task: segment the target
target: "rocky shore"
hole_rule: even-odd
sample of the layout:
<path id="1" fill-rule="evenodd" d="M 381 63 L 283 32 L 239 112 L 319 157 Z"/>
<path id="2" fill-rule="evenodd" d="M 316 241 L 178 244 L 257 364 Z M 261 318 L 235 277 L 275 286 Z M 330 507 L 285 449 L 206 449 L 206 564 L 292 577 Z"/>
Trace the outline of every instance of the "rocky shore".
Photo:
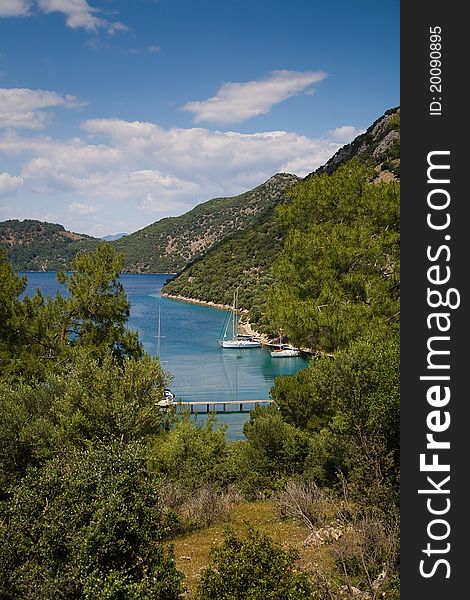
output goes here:
<path id="1" fill-rule="evenodd" d="M 255 329 L 247 318 L 248 310 L 239 310 L 242 315 L 239 324 L 240 332 L 245 335 L 249 335 L 258 339 L 263 346 L 273 346 L 279 343 L 278 338 L 272 339 L 265 334 L 261 333 Z M 167 298 L 185 302 L 192 303 L 224 310 L 232 310 L 232 305 L 223 304 L 191 298 L 179 295 L 175 295 L 162 292 L 161 295 Z M 307 348 L 299 348 L 303 353 L 311 355 L 321 355 L 332 358 L 334 354 L 328 353 L 317 352 Z"/>
<path id="2" fill-rule="evenodd" d="M 273 344 L 273 341 L 267 336 L 255 330 L 249 320 L 244 320 L 242 316 L 248 314 L 248 310 L 240 310 L 242 317 L 239 323 L 240 330 L 243 334 L 253 336 L 260 340 L 261 343 L 268 346 Z M 162 291 L 161 296 L 167 298 L 201 305 L 224 310 L 231 310 L 232 306 L 230 305 L 217 303 L 210 301 L 205 301 L 193 298 L 184 297 L 184 296 L 169 294 Z"/>

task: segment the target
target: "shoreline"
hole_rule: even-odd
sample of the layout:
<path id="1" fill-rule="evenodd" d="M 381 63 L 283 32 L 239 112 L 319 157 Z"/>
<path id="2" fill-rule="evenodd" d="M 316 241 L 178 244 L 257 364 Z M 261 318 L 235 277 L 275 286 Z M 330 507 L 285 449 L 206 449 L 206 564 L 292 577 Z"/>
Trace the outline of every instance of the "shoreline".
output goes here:
<path id="1" fill-rule="evenodd" d="M 228 311 L 234 308 L 230 305 L 222 304 L 211 301 L 206 301 L 168 293 L 162 291 L 160 296 L 170 299 Z M 239 326 L 243 334 L 252 336 L 258 338 L 262 345 L 268 347 L 273 347 L 277 345 L 274 340 L 269 338 L 266 334 L 261 333 L 252 327 L 251 321 L 239 322 Z M 329 358 L 334 358 L 334 355 L 331 353 L 315 351 L 307 348 L 299 348 L 302 353 L 311 356 L 318 356 L 318 355 Z M 246 314 L 249 310 L 244 309 L 239 312 Z"/>
<path id="2" fill-rule="evenodd" d="M 186 297 L 179 295 L 170 294 L 162 291 L 161 296 L 166 298 L 209 307 L 229 311 L 233 308 L 231 305 L 216 303 L 212 301 L 205 301 L 193 298 Z M 259 339 L 263 346 L 272 346 L 274 345 L 270 339 L 266 334 L 261 333 L 254 329 L 249 321 L 244 322 L 240 321 L 239 326 L 243 333 L 243 334 L 253 336 Z M 245 309 L 239 311 L 245 315 L 249 312 Z"/>

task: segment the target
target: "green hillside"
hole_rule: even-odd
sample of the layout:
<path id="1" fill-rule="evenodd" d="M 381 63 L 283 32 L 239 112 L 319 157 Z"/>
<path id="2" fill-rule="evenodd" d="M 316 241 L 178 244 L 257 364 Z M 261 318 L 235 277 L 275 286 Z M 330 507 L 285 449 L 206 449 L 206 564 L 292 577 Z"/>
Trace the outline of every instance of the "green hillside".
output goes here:
<path id="1" fill-rule="evenodd" d="M 277 205 L 286 201 L 285 191 L 300 179 L 294 175 L 281 172 L 254 189 L 234 197 L 216 198 L 200 204 L 181 216 L 165 218 L 138 231 L 111 242 L 115 249 L 124 253 L 124 271 L 129 272 L 176 272 L 182 269 L 191 261 L 203 255 L 212 247 L 228 236 L 264 222 Z M 68 231 L 61 225 L 31 220 L 11 220 L 0 223 L 0 248 L 6 249 L 14 270 L 40 271 L 70 269 L 71 263 L 76 254 L 84 250 L 92 250 L 101 240 L 89 236 Z"/>
<path id="2" fill-rule="evenodd" d="M 10 220 L 0 223 L 0 249 L 7 250 L 11 263 L 16 271 L 53 271 L 70 268 L 71 262 L 78 252 L 93 250 L 100 240 L 89 236 L 68 231 L 61 225 L 32 220 Z"/>
<path id="3" fill-rule="evenodd" d="M 222 263 L 225 278 L 245 286 L 246 292 L 240 299 L 244 307 L 251 308 L 256 319 L 261 319 L 264 290 L 269 283 L 268 269 L 282 246 L 283 233 L 279 223 L 274 223 L 275 208 L 288 200 L 286 193 L 300 179 L 294 175 L 279 172 L 257 188 L 234 197 L 216 198 L 200 204 L 181 216 L 162 219 L 134 233 L 111 242 L 116 249 L 125 255 L 125 272 L 182 272 L 167 288 L 168 292 L 225 303 L 230 292 L 225 286 L 214 284 L 212 270 Z M 62 225 L 30 220 L 11 220 L 0 223 L 0 248 L 6 249 L 14 269 L 37 271 L 70 269 L 71 262 L 77 253 L 93 249 L 101 241 L 96 238 L 68 231 Z M 324 173 L 331 174 L 340 166 L 354 157 L 375 169 L 377 180 L 388 181 L 399 178 L 400 118 L 399 109 L 391 109 L 371 125 L 366 132 L 338 151 L 324 166 L 307 176 L 306 180 Z"/>
<path id="4" fill-rule="evenodd" d="M 259 329 L 268 332 L 269 328 L 265 315 L 266 297 L 269 286 L 272 282 L 270 271 L 283 246 L 284 233 L 282 228 L 271 214 L 263 223 L 236 234 L 216 246 L 203 257 L 188 266 L 180 274 L 165 285 L 163 291 L 167 294 L 231 305 L 233 300 L 234 289 L 239 285 L 239 306 L 250 309 L 250 320 L 257 323 Z"/>
<path id="5" fill-rule="evenodd" d="M 113 243 L 116 249 L 125 253 L 125 270 L 129 272 L 176 272 L 182 269 L 191 261 L 201 256 L 221 240 L 236 232 L 244 230 L 254 224 L 262 223 L 278 204 L 286 200 L 285 192 L 298 178 L 294 175 L 280 173 L 271 177 L 268 181 L 254 189 L 234 197 L 212 199 L 195 207 L 190 211 L 178 217 L 165 218 L 150 225 Z"/>
<path id="6" fill-rule="evenodd" d="M 209 250 L 205 256 L 194 261 L 164 286 L 164 293 L 230 305 L 234 288 L 240 284 L 239 303 L 242 308 L 248 310 L 250 319 L 261 331 L 274 334 L 278 327 L 282 326 L 280 312 L 268 309 L 268 290 L 275 280 L 275 274 L 271 268 L 281 253 L 289 223 L 274 211 L 266 215 L 262 223 L 254 225 L 245 231 L 232 236 Z M 355 157 L 357 162 L 371 168 L 368 178 L 376 186 L 387 187 L 397 180 L 399 169 L 400 114 L 398 108 L 388 111 L 352 143 L 338 151 L 327 164 L 290 188 L 287 196 L 301 198 L 296 202 L 312 208 L 310 194 L 311 181 L 323 177 L 328 188 L 328 178 L 340 167 Z M 331 209 L 322 219 L 335 221 L 335 207 L 333 202 Z M 309 223 L 310 215 L 308 211 L 303 215 L 305 223 Z M 286 214 L 288 207 L 277 210 Z M 352 220 L 362 218 L 359 212 Z M 351 206 L 353 214 L 355 209 Z"/>

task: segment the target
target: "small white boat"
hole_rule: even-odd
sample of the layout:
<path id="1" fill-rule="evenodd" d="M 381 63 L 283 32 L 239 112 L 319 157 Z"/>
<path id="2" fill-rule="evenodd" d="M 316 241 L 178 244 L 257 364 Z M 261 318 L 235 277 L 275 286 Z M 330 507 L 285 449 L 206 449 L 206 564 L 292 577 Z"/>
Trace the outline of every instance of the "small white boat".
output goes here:
<path id="1" fill-rule="evenodd" d="M 156 405 L 163 408 L 168 407 L 176 403 L 176 398 L 174 394 L 167 388 L 165 388 L 164 391 L 162 400 L 158 401 Z"/>
<path id="2" fill-rule="evenodd" d="M 279 342 L 278 347 L 271 351 L 271 357 L 295 357 L 300 355 L 300 350 L 288 344 L 284 344 L 283 341 L 282 328 L 279 335 Z"/>
<path id="3" fill-rule="evenodd" d="M 239 319 L 238 308 L 238 292 L 239 288 L 237 288 L 234 294 L 233 305 L 230 318 L 227 319 L 225 326 L 223 337 L 217 341 L 222 348 L 230 349 L 234 349 L 257 348 L 261 347 L 261 343 L 252 336 L 238 334 L 238 323 Z M 231 323 L 231 337 L 228 337 L 227 332 Z"/>
<path id="4" fill-rule="evenodd" d="M 261 343 L 253 338 L 248 338 L 244 337 L 242 338 L 238 338 L 222 340 L 220 341 L 220 345 L 224 348 L 250 348 L 261 347 Z"/>
<path id="5" fill-rule="evenodd" d="M 271 357 L 295 357 L 300 355 L 300 349 L 285 344 L 281 344 L 278 348 L 271 351 Z"/>

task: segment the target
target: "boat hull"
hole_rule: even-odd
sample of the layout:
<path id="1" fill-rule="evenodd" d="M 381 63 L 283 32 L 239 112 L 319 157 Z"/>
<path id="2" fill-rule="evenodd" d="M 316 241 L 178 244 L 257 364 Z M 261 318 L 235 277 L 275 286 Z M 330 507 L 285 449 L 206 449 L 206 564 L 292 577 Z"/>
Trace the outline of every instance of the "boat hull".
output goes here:
<path id="1" fill-rule="evenodd" d="M 253 348 L 257 348 L 261 347 L 261 343 L 254 340 L 250 340 L 238 339 L 236 340 L 221 340 L 219 344 L 223 347 L 221 348 L 234 349 Z"/>
<path id="2" fill-rule="evenodd" d="M 283 350 L 271 351 L 271 356 L 276 358 L 289 357 L 295 357 L 300 355 L 300 351 L 299 350 L 291 349 L 287 349 Z"/>

